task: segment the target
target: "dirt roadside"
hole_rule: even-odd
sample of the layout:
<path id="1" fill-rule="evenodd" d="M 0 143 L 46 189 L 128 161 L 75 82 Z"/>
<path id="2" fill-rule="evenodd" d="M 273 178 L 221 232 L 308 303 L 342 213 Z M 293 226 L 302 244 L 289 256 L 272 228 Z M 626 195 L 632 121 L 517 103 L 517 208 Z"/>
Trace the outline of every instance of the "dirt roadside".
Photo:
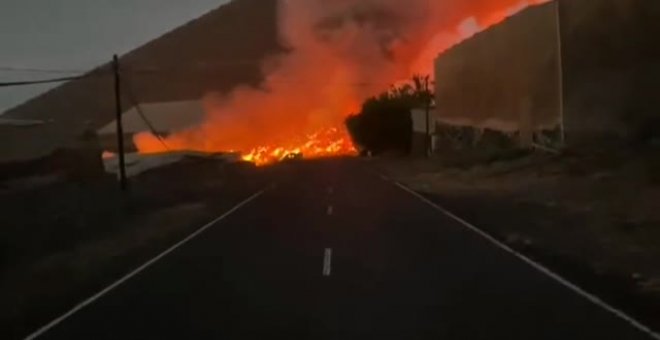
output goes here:
<path id="1" fill-rule="evenodd" d="M 635 316 L 656 329 L 660 329 L 660 182 L 658 178 L 658 160 L 655 154 L 638 153 L 633 155 L 623 150 L 619 153 L 579 155 L 575 154 L 552 155 L 535 153 L 509 160 L 487 162 L 452 162 L 441 160 L 379 160 L 374 163 L 388 176 L 406 185 L 518 250 L 542 263 L 618 307 Z"/>
<path id="2" fill-rule="evenodd" d="M 12 224 L 3 227 L 1 244 L 0 299 L 4 308 L 0 311 L 0 338 L 7 339 L 20 338 L 28 334 L 135 268 L 269 184 L 269 171 L 244 166 L 211 162 L 203 162 L 198 164 L 179 164 L 149 172 L 132 180 L 130 194 L 120 194 L 113 180 L 84 188 L 66 183 L 53 184 L 28 192 L 10 193 L 0 198 L 7 209 L 3 217 Z"/>

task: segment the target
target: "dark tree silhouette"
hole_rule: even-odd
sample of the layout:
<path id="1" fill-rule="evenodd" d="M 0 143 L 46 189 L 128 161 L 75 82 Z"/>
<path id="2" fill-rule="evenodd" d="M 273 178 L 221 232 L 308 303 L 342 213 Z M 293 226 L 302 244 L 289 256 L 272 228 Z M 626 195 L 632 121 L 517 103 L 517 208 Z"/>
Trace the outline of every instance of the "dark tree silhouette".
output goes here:
<path id="1" fill-rule="evenodd" d="M 429 77 L 416 75 L 409 83 L 393 87 L 389 90 L 375 97 L 369 98 L 363 105 L 360 113 L 350 116 L 346 121 L 346 125 L 355 143 L 363 153 L 370 152 L 374 154 L 380 154 L 386 152 L 410 153 L 412 138 L 412 120 L 410 112 L 413 108 L 426 105 L 432 98 L 432 93 L 428 88 Z"/>

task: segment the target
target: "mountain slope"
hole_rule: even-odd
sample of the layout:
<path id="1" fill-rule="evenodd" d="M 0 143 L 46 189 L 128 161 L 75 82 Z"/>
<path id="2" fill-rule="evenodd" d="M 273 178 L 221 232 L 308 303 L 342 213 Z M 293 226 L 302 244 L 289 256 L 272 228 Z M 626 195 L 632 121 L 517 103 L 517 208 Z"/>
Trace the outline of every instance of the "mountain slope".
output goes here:
<path id="1" fill-rule="evenodd" d="M 131 88 L 124 87 L 122 98 L 125 109 L 132 106 L 130 92 L 140 102 L 150 102 L 194 100 L 211 91 L 226 91 L 240 84 L 258 84 L 261 78 L 260 61 L 265 57 L 282 51 L 277 36 L 277 0 L 235 0 L 158 38 L 121 57 L 122 75 Z M 89 72 L 87 78 L 66 83 L 6 112 L 4 118 L 38 119 L 50 122 L 43 126 L 31 129 L 14 129 L 0 135 L 0 162 L 15 159 L 28 159 L 44 155 L 65 144 L 89 125 L 98 129 L 114 119 L 114 94 L 113 79 L 110 63 Z"/>

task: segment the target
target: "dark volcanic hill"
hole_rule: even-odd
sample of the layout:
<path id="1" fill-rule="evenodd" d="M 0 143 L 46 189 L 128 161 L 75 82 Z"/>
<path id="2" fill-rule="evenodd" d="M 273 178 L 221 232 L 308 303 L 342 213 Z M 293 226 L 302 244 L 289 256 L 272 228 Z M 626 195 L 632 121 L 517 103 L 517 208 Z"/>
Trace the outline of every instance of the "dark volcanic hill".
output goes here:
<path id="1" fill-rule="evenodd" d="M 235 0 L 142 46 L 121 57 L 122 76 L 129 81 L 131 91 L 139 102 L 154 102 L 198 99 L 208 91 L 226 91 L 240 84 L 256 84 L 261 80 L 260 61 L 265 57 L 282 51 L 277 37 L 277 0 Z M 114 119 L 114 97 L 111 67 L 109 63 L 89 72 L 89 78 L 69 82 L 22 104 L 8 111 L 3 117 L 46 120 L 50 123 L 38 128 L 28 129 L 11 129 L 0 134 L 0 162 L 12 159 L 27 159 L 47 154 L 82 131 L 88 122 L 97 129 Z M 125 88 L 122 100 L 125 108 L 132 106 Z"/>

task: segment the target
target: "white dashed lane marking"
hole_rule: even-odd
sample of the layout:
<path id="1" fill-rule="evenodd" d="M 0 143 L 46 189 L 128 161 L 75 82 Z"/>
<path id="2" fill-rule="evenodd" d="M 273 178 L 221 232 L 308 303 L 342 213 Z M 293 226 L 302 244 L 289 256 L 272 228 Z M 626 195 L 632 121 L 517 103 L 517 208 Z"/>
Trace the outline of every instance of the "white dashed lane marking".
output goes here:
<path id="1" fill-rule="evenodd" d="M 329 277 L 331 274 L 332 251 L 332 248 L 326 248 L 324 252 L 323 269 L 322 273 L 324 277 Z"/>

